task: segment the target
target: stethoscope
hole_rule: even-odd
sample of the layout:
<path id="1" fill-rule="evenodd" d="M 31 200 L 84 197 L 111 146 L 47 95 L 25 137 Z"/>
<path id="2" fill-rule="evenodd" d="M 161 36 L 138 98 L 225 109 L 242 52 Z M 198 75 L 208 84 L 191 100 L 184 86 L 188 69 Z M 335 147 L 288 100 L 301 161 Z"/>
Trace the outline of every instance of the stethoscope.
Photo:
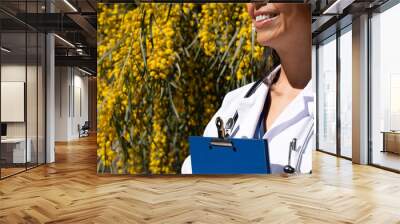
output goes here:
<path id="1" fill-rule="evenodd" d="M 293 138 L 289 145 L 288 164 L 284 166 L 283 171 L 288 174 L 293 174 L 300 171 L 301 161 L 302 161 L 302 157 L 311 138 L 313 133 L 314 122 L 312 121 L 310 126 L 307 130 L 303 143 L 301 147 L 297 147 L 298 138 Z M 225 126 L 221 117 L 216 117 L 216 123 L 218 138 L 226 138 L 230 137 L 230 136 L 239 116 L 237 110 L 233 117 L 229 118 Z M 243 98 L 247 98 L 254 94 L 257 89 L 265 80 L 267 78 L 266 82 L 269 86 L 275 78 L 276 74 L 280 71 L 280 66 L 274 69 L 274 71 L 270 74 L 274 74 L 266 77 L 263 77 L 255 82 L 246 93 Z M 295 168 L 292 166 L 291 161 L 292 151 L 299 152 Z"/>
<path id="2" fill-rule="evenodd" d="M 288 164 L 284 166 L 283 171 L 288 174 L 293 174 L 299 172 L 300 172 L 300 168 L 302 160 L 303 154 L 304 154 L 308 144 L 312 137 L 314 129 L 314 121 L 312 120 L 306 132 L 304 133 L 306 133 L 302 146 L 297 148 L 297 138 L 293 138 L 289 145 L 288 162 Z M 291 161 L 291 157 L 292 151 L 298 152 L 298 156 L 295 167 L 292 166 Z"/>

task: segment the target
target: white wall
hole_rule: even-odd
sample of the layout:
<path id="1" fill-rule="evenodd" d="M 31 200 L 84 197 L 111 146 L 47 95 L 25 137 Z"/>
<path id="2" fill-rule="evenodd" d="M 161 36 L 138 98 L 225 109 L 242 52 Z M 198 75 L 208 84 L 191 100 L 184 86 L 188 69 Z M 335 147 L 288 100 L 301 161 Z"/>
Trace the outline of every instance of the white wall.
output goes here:
<path id="1" fill-rule="evenodd" d="M 69 118 L 68 109 L 69 105 L 68 104 L 69 97 L 68 94 L 68 90 L 70 82 L 70 78 L 68 75 L 68 71 L 69 71 L 67 67 L 55 67 L 55 87 L 56 85 L 55 92 L 55 141 L 64 141 L 68 140 L 68 116 Z"/>
<path id="2" fill-rule="evenodd" d="M 74 72 L 74 83 L 73 81 L 74 90 L 73 92 L 74 96 L 72 96 L 74 100 L 74 108 L 72 108 L 72 114 L 71 127 L 72 127 L 71 131 L 71 135 L 75 138 L 79 135 L 77 126 L 79 125 L 77 124 L 83 125 L 85 121 L 88 121 L 88 78 L 82 76 L 81 77 L 82 73 L 78 71 L 78 75 L 76 69 Z"/>
<path id="3" fill-rule="evenodd" d="M 79 138 L 78 128 L 78 124 L 82 126 L 88 119 L 88 78 L 81 72 L 78 69 L 70 67 L 56 67 L 56 76 L 55 107 L 55 125 L 56 129 L 55 136 L 55 141 L 67 141 Z"/>
<path id="4" fill-rule="evenodd" d="M 1 77 L 2 81 L 20 81 L 25 82 L 25 64 L 21 65 L 17 64 L 7 64 L 1 66 Z"/>
<path id="5" fill-rule="evenodd" d="M 1 84 L 1 122 L 24 122 L 25 120 L 24 116 L 25 100 L 25 82 L 8 82 L 2 81 Z M 36 108 L 36 105 L 33 106 Z"/>
<path id="6" fill-rule="evenodd" d="M 25 82 L 25 73 L 26 75 L 25 68 L 26 70 L 25 65 L 13 64 L 10 64 L 6 65 L 2 65 L 1 68 L 1 81 L 18 81 Z M 23 122 L 10 122 L 12 123 L 7 123 L 7 137 L 25 137 L 25 123 Z M 2 110 L 4 109 L 3 107 Z"/>

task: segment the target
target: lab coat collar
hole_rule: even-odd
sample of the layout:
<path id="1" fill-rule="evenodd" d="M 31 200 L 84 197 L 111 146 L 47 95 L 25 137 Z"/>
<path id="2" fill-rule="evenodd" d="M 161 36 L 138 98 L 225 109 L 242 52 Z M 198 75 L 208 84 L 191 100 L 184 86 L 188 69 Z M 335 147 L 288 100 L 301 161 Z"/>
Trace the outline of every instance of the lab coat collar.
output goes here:
<path id="1" fill-rule="evenodd" d="M 241 138 L 253 138 L 256 127 L 261 113 L 263 109 L 264 103 L 268 92 L 268 88 L 265 84 L 261 84 L 258 88 L 254 94 L 247 98 L 243 98 L 238 106 L 238 122 L 237 131 L 235 134 L 236 137 Z"/>
<path id="2" fill-rule="evenodd" d="M 283 131 L 287 128 L 293 125 L 303 119 L 307 117 L 314 119 L 314 94 L 312 88 L 312 81 L 309 81 L 305 88 L 288 104 L 284 110 L 278 117 L 271 126 L 265 134 L 264 138 L 270 141 L 277 135 Z"/>
<path id="3" fill-rule="evenodd" d="M 280 70 L 281 66 L 279 65 L 266 77 L 254 93 L 250 96 L 246 98 L 244 96 L 238 106 L 238 122 L 236 122 L 240 125 L 236 127 L 236 131 L 234 131 L 236 137 L 243 138 L 253 138 L 256 127 L 263 109 L 265 101 L 267 97 L 269 87 L 264 83 L 269 83 L 273 80 L 276 75 Z"/>
<path id="4" fill-rule="evenodd" d="M 234 130 L 234 136 L 240 138 L 253 138 L 260 116 L 264 107 L 264 104 L 268 94 L 269 88 L 266 84 L 262 83 L 250 97 L 242 99 L 238 106 L 238 120 L 237 124 L 239 124 Z M 300 94 L 287 106 L 274 122 L 272 126 L 265 135 L 264 138 L 270 140 L 285 129 L 299 121 L 303 118 L 309 116 L 313 117 L 312 105 L 310 105 L 314 100 L 314 94 L 312 90 L 312 82 L 310 81 Z M 280 70 L 280 66 L 274 69 L 267 78 L 269 80 L 273 79 L 276 74 Z"/>

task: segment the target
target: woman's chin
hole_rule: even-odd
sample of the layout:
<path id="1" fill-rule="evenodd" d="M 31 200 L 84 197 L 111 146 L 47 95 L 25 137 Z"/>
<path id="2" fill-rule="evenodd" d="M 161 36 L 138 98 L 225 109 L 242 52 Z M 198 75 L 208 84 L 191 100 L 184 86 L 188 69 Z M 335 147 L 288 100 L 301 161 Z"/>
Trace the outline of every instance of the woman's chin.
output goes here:
<path id="1" fill-rule="evenodd" d="M 272 41 L 274 38 L 270 35 L 261 34 L 257 34 L 257 41 L 260 45 L 268 47 L 274 47 L 270 45 L 273 43 L 272 42 Z"/>

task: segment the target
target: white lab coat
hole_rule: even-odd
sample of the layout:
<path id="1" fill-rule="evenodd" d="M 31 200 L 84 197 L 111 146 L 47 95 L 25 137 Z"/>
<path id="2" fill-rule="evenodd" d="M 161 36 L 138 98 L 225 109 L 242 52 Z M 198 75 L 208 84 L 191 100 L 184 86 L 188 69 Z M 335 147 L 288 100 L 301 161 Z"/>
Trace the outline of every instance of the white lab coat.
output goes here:
<path id="1" fill-rule="evenodd" d="M 291 165 L 294 167 L 299 163 L 298 168 L 301 173 L 309 173 L 312 168 L 312 150 L 315 149 L 314 106 L 314 94 L 311 81 L 307 85 L 284 110 L 273 123 L 265 134 L 263 138 L 268 140 L 269 155 L 271 166 L 271 173 L 282 173 L 284 165 L 288 165 L 289 145 L 293 138 L 297 138 L 297 149 L 303 148 L 303 150 L 298 150 L 303 152 L 302 159 L 298 156 L 302 153 L 292 151 Z M 221 106 L 206 127 L 203 136 L 208 137 L 217 137 L 218 135 L 215 123 L 216 117 L 221 117 L 226 125 L 228 118 L 232 118 L 237 110 L 239 116 L 232 132 L 234 138 L 253 138 L 260 118 L 268 92 L 268 86 L 263 82 L 249 98 L 243 98 L 254 83 L 251 83 L 229 92 L 225 97 Z M 191 159 L 189 155 L 185 160 L 182 166 L 181 174 L 192 174 Z M 280 68 L 280 66 L 269 75 L 275 75 Z M 309 131 L 308 139 L 306 136 Z"/>

